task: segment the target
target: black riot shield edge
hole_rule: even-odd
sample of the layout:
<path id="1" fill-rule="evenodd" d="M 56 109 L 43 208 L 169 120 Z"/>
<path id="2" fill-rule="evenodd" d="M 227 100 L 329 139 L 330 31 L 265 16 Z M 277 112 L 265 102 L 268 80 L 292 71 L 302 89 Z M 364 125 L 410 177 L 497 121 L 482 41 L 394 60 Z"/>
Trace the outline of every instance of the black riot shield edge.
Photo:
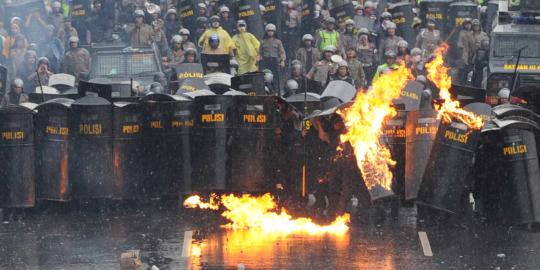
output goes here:
<path id="1" fill-rule="evenodd" d="M 458 120 L 448 123 L 441 123 L 438 130 L 433 147 L 431 151 L 427 165 L 420 188 L 417 200 L 418 204 L 438 210 L 447 212 L 451 214 L 457 214 L 465 208 L 462 204 L 463 198 L 467 197 L 468 191 L 472 190 L 472 178 L 471 176 L 476 149 L 480 141 L 480 134 L 479 130 L 474 130 Z M 480 116 L 489 117 L 492 108 L 487 104 L 483 103 L 477 103 L 466 106 L 465 109 L 474 113 Z"/>
<path id="2" fill-rule="evenodd" d="M 405 200 L 409 201 L 416 199 L 428 160 L 429 156 L 438 128 L 440 122 L 437 118 L 437 112 L 432 109 L 427 109 L 423 110 L 413 111 L 407 113 L 406 130 L 406 147 L 405 170 Z"/>
<path id="3" fill-rule="evenodd" d="M 34 111 L 22 106 L 16 105 L 10 105 L 0 109 L 0 207 L 33 207 L 35 204 L 35 159 L 34 136 Z"/>
<path id="4" fill-rule="evenodd" d="M 70 131 L 71 113 L 71 104 L 75 101 L 71 99 L 60 98 L 51 100 L 42 104 L 37 107 L 38 113 L 36 119 L 36 123 L 37 157 L 38 176 L 37 187 L 37 198 L 42 200 L 69 201 L 71 198 L 71 187 L 69 171 L 69 163 L 71 147 Z"/>

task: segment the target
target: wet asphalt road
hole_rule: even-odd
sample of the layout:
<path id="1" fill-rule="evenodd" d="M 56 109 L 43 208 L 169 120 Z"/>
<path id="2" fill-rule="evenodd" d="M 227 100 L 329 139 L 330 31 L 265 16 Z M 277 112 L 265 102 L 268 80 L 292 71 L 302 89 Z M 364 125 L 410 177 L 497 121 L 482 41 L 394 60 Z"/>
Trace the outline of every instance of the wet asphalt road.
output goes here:
<path id="1" fill-rule="evenodd" d="M 159 201 L 150 206 L 122 207 L 102 211 L 69 209 L 60 210 L 56 207 L 38 210 L 27 215 L 22 221 L 0 224 L 0 269 L 120 269 L 119 258 L 122 252 L 133 249 L 140 250 L 143 269 L 149 269 L 154 265 L 161 269 L 386 269 L 540 269 L 540 232 L 523 229 L 473 223 L 456 226 L 438 226 L 420 229 L 415 226 L 410 214 L 401 215 L 398 222 L 387 221 L 378 225 L 356 225 L 344 236 L 266 235 L 252 231 L 229 231 L 216 225 L 221 221 L 214 215 L 180 209 L 174 202 L 164 208 Z M 418 235 L 419 230 L 427 232 L 434 257 L 425 257 Z M 184 236 L 186 231 L 193 231 L 190 252 L 185 251 Z M 183 251 L 191 256 L 182 257 Z"/>

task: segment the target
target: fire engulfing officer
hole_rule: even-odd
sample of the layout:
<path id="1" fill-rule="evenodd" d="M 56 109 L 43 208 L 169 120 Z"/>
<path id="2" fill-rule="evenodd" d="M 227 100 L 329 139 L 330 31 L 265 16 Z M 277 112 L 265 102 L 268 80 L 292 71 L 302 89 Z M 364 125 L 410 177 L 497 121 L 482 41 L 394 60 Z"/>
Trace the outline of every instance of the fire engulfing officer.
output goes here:
<path id="1" fill-rule="evenodd" d="M 219 47 L 227 54 L 232 54 L 234 49 L 234 43 L 230 36 L 220 25 L 220 18 L 217 16 L 212 16 L 210 19 L 211 27 L 206 30 L 199 39 L 198 43 L 201 48 L 202 46 L 203 52 L 208 51 L 210 46 L 209 41 L 210 41 L 209 37 L 213 35 L 218 36 L 219 42 Z"/>
<path id="2" fill-rule="evenodd" d="M 323 50 L 322 55 L 322 59 L 315 64 L 312 69 L 308 72 L 307 77 L 315 81 L 319 82 L 321 86 L 325 86 L 328 80 L 328 76 L 336 71 L 335 70 L 331 58 L 336 51 L 336 47 L 331 45 L 327 45 Z"/>
<path id="3" fill-rule="evenodd" d="M 266 32 L 263 40 L 260 47 L 260 54 L 262 58 L 260 63 L 261 69 L 269 69 L 274 75 L 274 84 L 279 88 L 281 84 L 281 69 L 285 67 L 286 55 L 285 50 L 281 41 L 281 40 L 276 37 L 276 26 L 273 24 L 267 24 L 265 27 Z"/>
<path id="4" fill-rule="evenodd" d="M 247 31 L 247 23 L 243 20 L 239 20 L 237 23 L 238 29 L 238 33 L 232 37 L 236 50 L 236 59 L 238 63 L 238 74 L 243 74 L 249 72 L 254 72 L 258 70 L 257 63 L 259 57 L 259 53 L 260 43 L 256 37 L 252 34 Z"/>
<path id="5" fill-rule="evenodd" d="M 90 53 L 84 48 L 79 47 L 79 38 L 75 36 L 71 36 L 69 40 L 70 50 L 66 53 L 64 63 L 64 73 L 70 74 L 75 76 L 76 80 L 82 79 L 87 80 L 90 72 L 90 68 L 91 62 Z"/>
<path id="6" fill-rule="evenodd" d="M 23 79 L 17 78 L 11 83 L 11 87 L 9 92 L 5 94 L 5 95 L 2 100 L 0 106 L 12 105 L 17 105 L 21 103 L 28 102 L 29 100 L 28 96 L 23 92 L 23 88 L 24 84 L 22 80 Z"/>
<path id="7" fill-rule="evenodd" d="M 305 34 L 302 38 L 302 47 L 298 48 L 295 55 L 295 59 L 299 60 L 301 64 L 305 69 L 306 72 L 309 71 L 318 60 L 320 56 L 320 52 L 317 48 L 313 47 L 313 40 L 314 42 L 313 36 L 309 34 Z"/>
<path id="8" fill-rule="evenodd" d="M 315 118 L 314 124 L 320 143 L 319 148 L 324 149 L 322 152 L 323 159 L 321 163 L 326 163 L 326 165 L 321 164 L 322 168 L 319 168 L 318 187 L 315 193 L 315 197 L 320 208 L 326 208 L 320 205 L 325 203 L 325 196 L 328 202 L 326 209 L 326 218 L 332 220 L 337 216 L 345 213 L 353 196 L 359 199 L 359 206 L 367 208 L 371 205 L 369 194 L 356 164 L 354 154 L 352 147 L 348 144 L 341 145 L 342 150 L 338 153 L 337 149 L 340 144 L 340 135 L 345 132 L 345 126 L 340 116 L 336 114 L 328 116 Z"/>

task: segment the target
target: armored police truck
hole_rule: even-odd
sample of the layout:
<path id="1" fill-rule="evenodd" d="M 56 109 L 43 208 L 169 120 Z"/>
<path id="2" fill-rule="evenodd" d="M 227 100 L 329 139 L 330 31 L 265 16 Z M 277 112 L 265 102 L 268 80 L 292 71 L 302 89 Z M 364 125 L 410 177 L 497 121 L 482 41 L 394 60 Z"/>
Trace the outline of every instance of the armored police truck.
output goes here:
<path id="1" fill-rule="evenodd" d="M 540 84 L 540 22 L 537 18 L 540 14 L 540 8 L 535 1 L 529 0 L 522 0 L 521 2 L 514 0 L 509 0 L 508 6 L 503 2 L 499 2 L 499 14 L 498 23 L 493 29 L 491 33 L 490 52 L 486 92 L 486 102 L 493 105 L 498 103 L 497 93 L 503 88 L 507 88 L 514 91 L 524 86 Z M 516 77 L 516 84 L 512 83 Z"/>
<path id="2" fill-rule="evenodd" d="M 130 96 L 133 85 L 146 86 L 153 82 L 154 74 L 162 72 L 161 66 L 159 60 L 160 59 L 157 48 L 153 47 L 143 48 L 134 48 L 125 46 L 125 44 L 93 44 L 91 48 L 92 60 L 92 64 L 90 77 L 93 82 L 111 84 L 113 85 L 113 96 L 123 97 Z"/>

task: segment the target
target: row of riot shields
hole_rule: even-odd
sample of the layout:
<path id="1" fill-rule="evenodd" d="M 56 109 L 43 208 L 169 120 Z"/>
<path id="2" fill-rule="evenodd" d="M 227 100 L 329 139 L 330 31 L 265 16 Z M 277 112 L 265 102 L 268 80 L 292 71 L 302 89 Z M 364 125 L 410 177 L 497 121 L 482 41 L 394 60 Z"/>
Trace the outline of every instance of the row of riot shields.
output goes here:
<path id="1" fill-rule="evenodd" d="M 275 96 L 250 96 L 238 91 L 231 91 L 222 95 L 215 95 L 209 91 L 202 91 L 201 95 L 182 95 L 151 94 L 133 102 L 122 101 L 114 102 L 95 95 L 85 96 L 76 100 L 64 98 L 51 99 L 37 106 L 31 103 L 0 108 L 0 161 L 0 207 L 33 207 L 36 200 L 68 201 L 72 199 L 132 199 L 174 196 L 191 191 L 226 190 L 253 192 L 267 189 L 271 180 L 269 176 L 274 131 L 280 121 Z"/>
<path id="2" fill-rule="evenodd" d="M 539 140 L 540 116 L 527 108 L 518 105 L 504 104 L 493 108 L 492 117 L 487 123 L 482 131 L 483 146 L 478 156 L 478 181 L 475 187 L 475 196 L 480 202 L 479 210 L 488 220 L 512 224 L 528 224 L 540 222 L 540 173 L 537 146 Z"/>
<path id="3" fill-rule="evenodd" d="M 456 41 L 462 24 L 465 18 L 473 19 L 478 18 L 478 9 L 476 4 L 468 1 L 459 1 L 455 2 L 450 0 L 425 0 L 420 3 L 420 18 L 424 27 L 428 21 L 433 21 L 440 32 L 443 40 L 448 39 L 453 45 Z M 403 37 L 410 44 L 415 44 L 416 34 L 412 26 L 414 17 L 413 8 L 412 4 L 408 2 L 389 3 L 388 10 L 392 15 L 392 21 L 397 25 L 397 34 Z"/>

